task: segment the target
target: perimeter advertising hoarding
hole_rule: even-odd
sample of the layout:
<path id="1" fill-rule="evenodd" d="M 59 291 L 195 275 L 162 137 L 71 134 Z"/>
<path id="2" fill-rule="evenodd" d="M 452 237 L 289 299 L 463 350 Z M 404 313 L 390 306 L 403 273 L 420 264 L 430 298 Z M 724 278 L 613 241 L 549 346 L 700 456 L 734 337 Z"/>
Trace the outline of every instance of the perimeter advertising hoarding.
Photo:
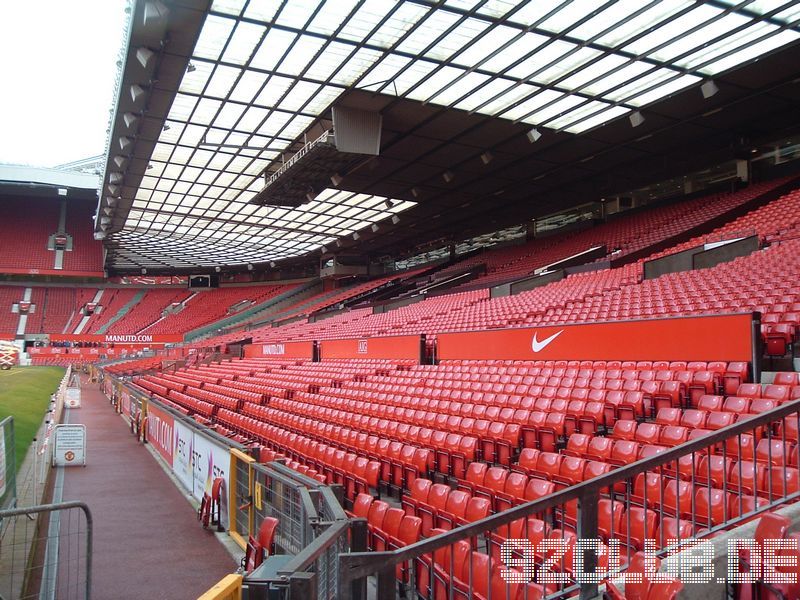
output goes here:
<path id="1" fill-rule="evenodd" d="M 437 338 L 437 357 L 441 360 L 620 360 L 751 361 L 753 356 L 752 313 L 740 314 L 583 324 L 439 334 Z"/>
<path id="2" fill-rule="evenodd" d="M 178 479 L 188 491 L 193 491 L 192 455 L 193 449 L 193 431 L 179 420 L 175 420 L 173 428 L 174 443 L 173 456 L 173 471 Z"/>
<path id="3" fill-rule="evenodd" d="M 130 417 L 131 413 L 131 397 L 129 391 L 123 387 L 120 393 L 119 404 L 121 413 L 129 417 Z"/>
<path id="4" fill-rule="evenodd" d="M 228 498 L 230 462 L 231 460 L 230 449 L 195 430 L 156 405 L 153 401 L 148 406 L 148 442 L 158 451 L 160 456 L 169 464 L 178 480 L 199 502 L 205 493 L 211 494 L 214 479 L 221 476 L 225 482 L 221 500 L 222 525 L 228 527 Z"/>
<path id="5" fill-rule="evenodd" d="M 391 359 L 407 359 L 420 361 L 422 350 L 422 339 L 420 335 L 360 338 L 337 340 L 324 340 L 320 342 L 320 355 L 322 360 L 331 359 L 353 359 L 358 358 Z"/>
<path id="6" fill-rule="evenodd" d="M 121 356 L 134 353 L 142 349 L 142 346 L 124 345 L 115 345 L 114 348 L 103 347 L 93 348 L 75 348 L 55 347 L 31 348 L 27 351 L 32 355 L 49 356 L 68 355 L 94 357 L 105 356 Z"/>
<path id="7" fill-rule="evenodd" d="M 192 453 L 193 469 L 193 485 L 192 489 L 194 497 L 199 501 L 205 493 L 211 495 L 213 481 L 220 476 L 224 481 L 224 488 L 220 496 L 221 506 L 220 511 L 222 524 L 227 530 L 228 524 L 228 503 L 229 475 L 231 458 L 230 449 L 214 443 L 211 439 L 198 432 L 194 432 Z"/>
<path id="8" fill-rule="evenodd" d="M 313 342 L 310 341 L 306 342 L 265 343 L 256 343 L 245 346 L 244 353 L 246 358 L 293 358 L 309 360 L 313 359 Z"/>
<path id="9" fill-rule="evenodd" d="M 158 407 L 153 402 L 149 402 L 147 406 L 147 440 L 158 452 L 171 468 L 173 467 L 174 443 L 173 435 L 174 429 L 174 419 L 172 415 Z"/>

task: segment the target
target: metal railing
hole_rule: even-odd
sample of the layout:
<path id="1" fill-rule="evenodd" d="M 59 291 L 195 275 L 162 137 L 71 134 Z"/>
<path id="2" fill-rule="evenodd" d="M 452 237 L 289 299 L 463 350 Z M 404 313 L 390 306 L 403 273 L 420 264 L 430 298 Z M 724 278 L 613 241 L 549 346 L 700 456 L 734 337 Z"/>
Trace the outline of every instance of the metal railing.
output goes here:
<path id="1" fill-rule="evenodd" d="M 91 590 L 92 546 L 93 524 L 91 512 L 85 503 L 72 501 L 55 504 L 32 506 L 0 511 L 0 597 L 7 598 L 38 600 L 79 600 L 89 600 Z"/>
<path id="2" fill-rule="evenodd" d="M 279 521 L 275 539 L 277 553 L 294 555 L 277 572 L 277 580 L 263 581 L 246 576 L 244 584 L 248 589 L 267 588 L 281 591 L 286 598 L 333 600 L 338 596 L 338 555 L 351 550 L 349 535 L 351 524 L 341 504 L 341 489 L 324 485 L 278 462 L 266 464 L 249 464 L 253 474 L 253 488 L 263 490 L 253 494 L 253 525 L 251 531 L 257 531 L 265 517 L 277 517 Z M 366 532 L 364 521 L 355 523 L 356 528 L 361 527 Z M 366 549 L 366 544 L 357 547 Z M 360 539 L 367 540 L 363 534 Z"/>
<path id="3" fill-rule="evenodd" d="M 265 189 L 274 183 L 299 160 L 309 152 L 313 148 L 317 145 L 327 143 L 329 137 L 333 137 L 333 132 L 328 129 L 317 138 L 304 144 L 303 147 L 288 160 L 283 163 L 280 168 L 276 171 L 266 180 Z"/>
<path id="4" fill-rule="evenodd" d="M 800 498 L 797 440 L 800 429 L 800 400 L 791 401 L 757 415 L 740 415 L 740 421 L 668 449 L 652 446 L 653 456 L 626 464 L 599 476 L 572 485 L 562 473 L 543 483 L 559 482 L 563 489 L 444 533 L 436 530 L 426 539 L 393 551 L 340 553 L 338 595 L 341 600 L 354 598 L 354 590 L 364 589 L 366 578 L 377 575 L 377 600 L 395 599 L 399 587 L 405 597 L 473 599 L 478 594 L 488 600 L 517 598 L 523 585 L 524 597 L 538 598 L 543 592 L 561 598 L 579 591 L 581 600 L 597 597 L 599 578 L 583 577 L 579 583 L 574 568 L 581 556 L 584 574 L 594 574 L 599 560 L 604 566 L 609 554 L 575 544 L 575 540 L 597 540 L 608 549 L 610 540 L 619 540 L 623 564 L 651 538 L 660 554 L 678 549 L 686 540 L 734 527 L 773 507 Z M 555 559 L 541 544 L 542 539 L 559 539 L 575 560 Z M 559 583 L 543 587 L 537 582 L 547 560 Z M 510 557 L 529 561 L 523 572 L 508 565 Z M 517 583 L 506 583 L 502 573 L 518 575 Z M 571 458 L 589 460 L 593 456 L 586 453 Z M 487 492 L 479 487 L 472 487 L 475 495 Z M 436 526 L 436 515 L 431 511 L 432 525 Z M 457 564 L 454 556 L 467 559 Z M 533 544 L 527 549 L 519 540 Z"/>

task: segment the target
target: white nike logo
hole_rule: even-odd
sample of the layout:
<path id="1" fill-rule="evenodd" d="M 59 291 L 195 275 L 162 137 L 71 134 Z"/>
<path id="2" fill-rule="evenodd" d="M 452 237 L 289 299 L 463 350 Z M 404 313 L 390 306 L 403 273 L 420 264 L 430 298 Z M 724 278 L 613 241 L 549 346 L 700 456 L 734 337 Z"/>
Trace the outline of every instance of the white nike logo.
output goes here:
<path id="1" fill-rule="evenodd" d="M 547 338 L 541 341 L 537 341 L 537 333 L 534 333 L 532 344 L 532 349 L 534 353 L 538 353 L 542 350 L 559 336 L 563 331 L 562 329 L 554 334 Z"/>

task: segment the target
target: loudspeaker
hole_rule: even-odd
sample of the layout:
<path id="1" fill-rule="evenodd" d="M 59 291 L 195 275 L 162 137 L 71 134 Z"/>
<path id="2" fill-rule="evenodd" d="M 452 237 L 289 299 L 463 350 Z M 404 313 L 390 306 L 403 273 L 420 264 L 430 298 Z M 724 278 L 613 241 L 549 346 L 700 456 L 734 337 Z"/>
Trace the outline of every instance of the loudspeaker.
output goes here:
<path id="1" fill-rule="evenodd" d="M 336 149 L 342 152 L 379 156 L 382 122 L 382 116 L 378 113 L 340 106 L 333 106 L 332 111 Z"/>

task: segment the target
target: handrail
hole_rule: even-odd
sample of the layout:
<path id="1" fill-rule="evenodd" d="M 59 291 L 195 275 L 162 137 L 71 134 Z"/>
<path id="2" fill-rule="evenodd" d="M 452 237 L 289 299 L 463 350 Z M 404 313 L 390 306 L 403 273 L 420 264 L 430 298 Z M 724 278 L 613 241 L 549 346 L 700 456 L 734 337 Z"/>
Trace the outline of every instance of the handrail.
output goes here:
<path id="1" fill-rule="evenodd" d="M 344 575 L 340 590 L 345 591 L 351 581 L 379 572 L 393 571 L 398 564 L 434 551 L 518 520 L 576 500 L 580 502 L 594 496 L 596 509 L 597 494 L 602 490 L 646 472 L 675 462 L 681 457 L 707 448 L 739 434 L 745 433 L 793 414 L 798 414 L 798 426 L 800 426 L 800 398 L 783 404 L 771 410 L 746 418 L 712 433 L 684 443 L 653 456 L 629 464 L 592 479 L 573 485 L 542 498 L 522 504 L 449 531 L 392 551 L 372 552 L 354 552 L 340 555 L 340 569 Z M 594 517 L 588 525 L 589 532 L 579 522 L 579 537 L 591 538 L 596 536 L 597 521 Z M 749 515 L 728 520 L 729 524 L 753 516 Z M 785 500 L 800 496 L 800 492 L 786 495 Z"/>
<path id="2" fill-rule="evenodd" d="M 333 135 L 332 130 L 326 130 L 317 138 L 303 145 L 303 147 L 288 160 L 276 171 L 267 179 L 264 190 L 271 185 L 286 172 L 300 159 L 318 144 L 327 143 L 328 137 Z"/>

